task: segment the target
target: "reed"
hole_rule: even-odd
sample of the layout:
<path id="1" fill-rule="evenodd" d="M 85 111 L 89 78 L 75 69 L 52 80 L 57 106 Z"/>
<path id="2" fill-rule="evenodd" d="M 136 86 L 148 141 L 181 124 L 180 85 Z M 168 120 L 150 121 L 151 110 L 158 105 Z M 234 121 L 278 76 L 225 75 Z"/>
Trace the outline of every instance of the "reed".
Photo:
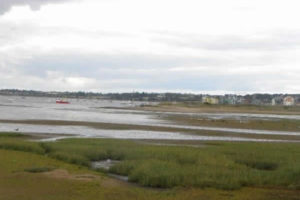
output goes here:
<path id="1" fill-rule="evenodd" d="M 194 147 L 166 146 L 148 145 L 132 141 L 107 139 L 66 139 L 55 142 L 44 143 L 30 142 L 18 138 L 8 137 L 3 137 L 0 141 L 0 148 L 22 151 L 28 151 L 40 154 L 66 162 L 81 166 L 85 166 L 89 167 L 91 161 L 110 159 L 122 161 L 110 169 L 111 173 L 129 176 L 129 180 L 144 186 L 166 188 L 179 187 L 208 187 L 227 190 L 238 189 L 245 186 L 258 186 L 283 187 L 296 189 L 300 189 L 300 144 L 294 143 L 252 143 L 216 142 L 212 144 L 207 143 L 205 147 L 196 148 Z"/>

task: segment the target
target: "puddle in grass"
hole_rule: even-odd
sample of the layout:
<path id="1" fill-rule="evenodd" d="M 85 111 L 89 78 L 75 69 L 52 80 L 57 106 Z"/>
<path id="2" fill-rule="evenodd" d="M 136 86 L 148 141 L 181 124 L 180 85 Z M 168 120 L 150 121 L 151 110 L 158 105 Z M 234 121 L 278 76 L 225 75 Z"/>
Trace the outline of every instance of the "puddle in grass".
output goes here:
<path id="1" fill-rule="evenodd" d="M 91 162 L 91 167 L 94 169 L 101 169 L 107 171 L 112 167 L 117 164 L 121 162 L 117 160 L 106 159 L 108 160 L 97 161 Z M 109 173 L 107 174 L 111 177 L 119 180 L 128 182 L 128 176 L 123 176 L 115 174 Z"/>
<path id="2" fill-rule="evenodd" d="M 112 167 L 120 162 L 120 161 L 108 159 L 107 160 L 97 161 L 91 163 L 91 167 L 94 169 L 103 169 L 108 170 Z"/>

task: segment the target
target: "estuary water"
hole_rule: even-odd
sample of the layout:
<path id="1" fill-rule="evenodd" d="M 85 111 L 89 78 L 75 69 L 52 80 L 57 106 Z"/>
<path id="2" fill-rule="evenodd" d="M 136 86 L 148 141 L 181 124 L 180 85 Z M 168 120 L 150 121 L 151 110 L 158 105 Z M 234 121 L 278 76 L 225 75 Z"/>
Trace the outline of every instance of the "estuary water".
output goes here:
<path id="1" fill-rule="evenodd" d="M 123 108 L 134 107 L 145 103 L 145 102 L 118 101 L 89 99 L 68 99 L 71 104 L 56 104 L 56 98 L 40 97 L 0 96 L 0 120 L 53 120 L 95 122 L 119 124 L 142 125 L 164 127 L 170 127 L 191 130 L 189 129 L 197 130 L 218 131 L 228 133 L 228 132 L 235 133 L 279 135 L 300 135 L 298 132 L 272 131 L 226 128 L 178 125 L 156 117 L 162 114 L 167 115 L 197 115 L 207 118 L 218 118 L 251 119 L 255 118 L 272 120 L 281 119 L 300 119 L 299 115 L 273 115 L 251 114 L 243 113 L 239 114 L 227 113 L 216 113 L 212 114 L 208 113 L 166 113 L 146 111 L 137 111 Z M 202 136 L 176 132 L 136 130 L 108 130 L 100 129 L 84 126 L 67 126 L 45 125 L 13 123 L 0 123 L 0 131 L 16 132 L 37 133 L 62 134 L 80 137 L 97 137 L 110 138 L 133 139 L 161 139 L 184 140 L 211 140 L 234 141 L 275 141 L 266 139 L 254 139 L 241 137 L 223 136 Z"/>

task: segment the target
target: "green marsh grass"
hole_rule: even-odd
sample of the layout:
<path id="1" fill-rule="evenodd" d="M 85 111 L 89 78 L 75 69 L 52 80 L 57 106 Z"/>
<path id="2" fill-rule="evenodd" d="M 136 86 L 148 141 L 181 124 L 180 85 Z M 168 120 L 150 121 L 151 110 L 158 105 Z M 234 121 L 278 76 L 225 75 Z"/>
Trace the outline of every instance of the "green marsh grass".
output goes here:
<path id="1" fill-rule="evenodd" d="M 164 188 L 183 187 L 195 187 L 204 188 L 209 187 L 213 188 L 230 190 L 248 186 L 255 186 L 284 187 L 296 189 L 300 189 L 300 144 L 294 143 L 252 143 L 214 142 L 213 145 L 207 143 L 205 147 L 196 148 L 192 147 L 168 146 L 161 146 L 142 144 L 134 141 L 105 139 L 66 139 L 55 142 L 43 143 L 31 142 L 27 142 L 21 139 L 11 138 L 1 138 L 0 143 L 0 148 L 10 149 L 22 151 L 30 151 L 36 153 L 43 154 L 56 159 L 81 166 L 89 167 L 91 161 L 105 160 L 109 159 L 122 161 L 111 168 L 108 172 L 128 176 L 129 180 L 143 186 Z"/>
<path id="2" fill-rule="evenodd" d="M 32 152 L 40 154 L 44 154 L 45 152 L 45 150 L 41 147 L 39 143 L 29 142 L 23 140 L 22 137 L 15 137 L 14 135 L 12 136 L 0 137 L 0 149 L 8 149 L 12 150 L 28 152 Z"/>
<path id="3" fill-rule="evenodd" d="M 27 137 L 26 135 L 18 133 L 12 132 L 0 132 L 0 138 L 7 137 L 24 137 L 22 138 Z"/>

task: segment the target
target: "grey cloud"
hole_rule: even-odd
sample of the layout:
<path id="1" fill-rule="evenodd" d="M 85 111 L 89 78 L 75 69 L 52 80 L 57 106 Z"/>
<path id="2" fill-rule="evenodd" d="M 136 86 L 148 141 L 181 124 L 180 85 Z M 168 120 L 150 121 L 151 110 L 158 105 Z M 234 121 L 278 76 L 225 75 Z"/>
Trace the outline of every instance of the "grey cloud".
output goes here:
<path id="1" fill-rule="evenodd" d="M 97 71 L 106 70 L 104 69 L 117 70 L 122 71 L 122 69 L 139 70 L 145 70 L 149 69 L 156 70 L 168 69 L 174 67 L 185 65 L 191 65 L 195 64 L 209 66 L 219 66 L 226 62 L 224 59 L 193 57 L 165 56 L 138 54 L 120 54 L 114 55 L 98 54 L 90 55 L 61 53 L 63 54 L 57 54 L 42 56 L 36 56 L 31 60 L 27 60 L 20 65 L 19 67 L 26 71 L 30 71 L 30 73 L 38 72 L 42 73 L 45 69 L 50 70 L 59 70 L 61 69 L 67 72 L 76 72 L 87 75 L 88 74 L 93 74 Z"/>
<path id="2" fill-rule="evenodd" d="M 16 44 L 20 43 L 27 40 L 32 37 L 40 36 L 47 37 L 50 35 L 54 35 L 62 37 L 66 37 L 71 34 L 89 38 L 94 38 L 96 39 L 100 37 L 105 37 L 109 38 L 109 37 L 113 38 L 118 37 L 124 38 L 125 37 L 134 37 L 134 35 L 116 31 L 96 30 L 86 30 L 78 28 L 68 27 L 57 26 L 45 27 L 41 28 L 41 27 L 35 24 L 27 23 L 14 23 L 10 22 L 0 21 L 0 46 Z"/>
<path id="3" fill-rule="evenodd" d="M 134 90 L 145 91 L 154 91 L 158 90 L 163 91 L 214 91 L 218 90 L 231 91 L 261 91 L 263 92 L 269 89 L 280 89 L 285 85 L 292 83 L 299 83 L 299 77 L 292 78 L 290 74 L 284 73 L 273 72 L 268 73 L 268 78 L 266 78 L 265 72 L 259 72 L 254 74 L 248 73 L 235 74 L 225 73 L 226 67 L 221 64 L 224 60 L 219 61 L 201 58 L 189 57 L 162 56 L 129 54 L 125 55 L 92 55 L 70 54 L 51 54 L 53 55 L 35 56 L 31 59 L 24 60 L 16 65 L 0 65 L 0 74 L 2 74 L 0 82 L 3 87 L 48 90 L 88 90 L 92 89 L 96 91 L 130 91 Z M 179 64 L 185 65 L 187 63 L 194 63 L 210 65 L 205 71 L 170 71 L 170 68 L 175 67 Z M 71 77 L 78 77 L 88 81 L 87 85 L 71 87 L 66 80 Z M 53 73 L 49 76 L 47 72 Z M 282 81 L 288 82 L 283 84 Z M 227 61 L 229 65 L 231 61 Z"/>
<path id="4" fill-rule="evenodd" d="M 11 7 L 15 6 L 16 5 L 28 5 L 32 8 L 31 9 L 35 10 L 39 9 L 41 5 L 52 3 L 60 3 L 68 1 L 73 1 L 71 0 L 1 0 L 0 7 L 0 15 L 3 14 L 11 9 Z"/>
<path id="5" fill-rule="evenodd" d="M 82 76 L 92 78 L 99 78 L 103 80 L 112 79 L 134 79 L 139 77 L 148 78 L 152 80 L 161 79 L 163 74 L 168 80 L 172 80 L 174 77 L 170 76 L 171 73 L 177 74 L 181 77 L 185 75 L 191 78 L 199 77 L 200 74 L 219 74 L 219 72 L 224 74 L 228 68 L 235 69 L 245 66 L 263 66 L 264 64 L 277 63 L 280 58 L 276 59 L 276 55 L 267 57 L 228 58 L 218 57 L 219 56 L 214 57 L 170 56 L 166 56 L 139 54 L 117 54 L 113 55 L 99 54 L 91 54 L 87 55 L 83 54 L 76 54 L 64 52 L 57 53 L 58 54 L 37 55 L 30 59 L 23 60 L 16 66 L 17 70 L 24 74 L 28 74 L 43 78 L 47 76 L 47 71 L 59 71 L 65 74 L 76 76 Z M 201 70 L 194 71 L 189 69 L 189 67 L 196 67 Z M 186 67 L 188 70 L 175 70 L 179 67 L 181 69 Z M 236 74 L 236 69 L 232 71 Z M 225 73 L 230 74 L 231 72 Z"/>
<path id="6" fill-rule="evenodd" d="M 258 89 L 254 86 L 257 81 L 265 82 L 265 74 L 260 73 L 252 74 L 236 74 L 224 73 L 225 67 L 230 65 L 238 68 L 236 61 L 218 59 L 216 58 L 210 59 L 206 58 L 144 55 L 129 54 L 125 55 L 82 55 L 78 54 L 60 55 L 56 55 L 37 56 L 32 59 L 27 60 L 15 67 L 17 71 L 25 75 L 29 75 L 43 79 L 47 78 L 47 71 L 59 72 L 67 76 L 84 77 L 94 79 L 99 81 L 99 85 L 110 87 L 113 89 L 120 87 L 128 88 L 163 89 L 167 90 L 170 89 L 184 89 L 199 90 L 211 90 L 222 89 L 227 90 L 231 89 L 240 90 L 244 89 L 248 91 Z M 187 65 L 190 63 L 207 66 L 206 71 L 170 71 L 170 69 L 179 65 Z M 280 79 L 290 79 L 290 77 L 284 77 L 276 72 L 273 73 L 269 72 L 269 79 L 274 79 L 270 76 L 275 76 L 274 81 Z"/>
<path id="7" fill-rule="evenodd" d="M 157 42 L 163 43 L 174 46 L 181 47 L 186 47 L 198 49 L 211 50 L 217 50 L 221 51 L 226 50 L 251 50 L 258 51 L 256 50 L 270 51 L 288 49 L 298 47 L 300 46 L 300 30 L 295 30 L 293 31 L 277 31 L 265 33 L 258 33 L 250 36 L 228 35 L 217 36 L 205 35 L 198 35 L 192 34 L 188 35 L 184 34 L 168 32 L 157 32 L 158 36 L 154 37 L 153 40 Z"/>
<path id="8" fill-rule="evenodd" d="M 21 24 L 17 24 L 5 22 L 0 22 L 0 47 L 6 45 L 16 44 L 25 40 L 29 38 L 27 37 L 33 37 L 33 34 L 37 32 L 38 31 L 38 27 L 31 24 L 25 24 L 27 23 Z"/>

